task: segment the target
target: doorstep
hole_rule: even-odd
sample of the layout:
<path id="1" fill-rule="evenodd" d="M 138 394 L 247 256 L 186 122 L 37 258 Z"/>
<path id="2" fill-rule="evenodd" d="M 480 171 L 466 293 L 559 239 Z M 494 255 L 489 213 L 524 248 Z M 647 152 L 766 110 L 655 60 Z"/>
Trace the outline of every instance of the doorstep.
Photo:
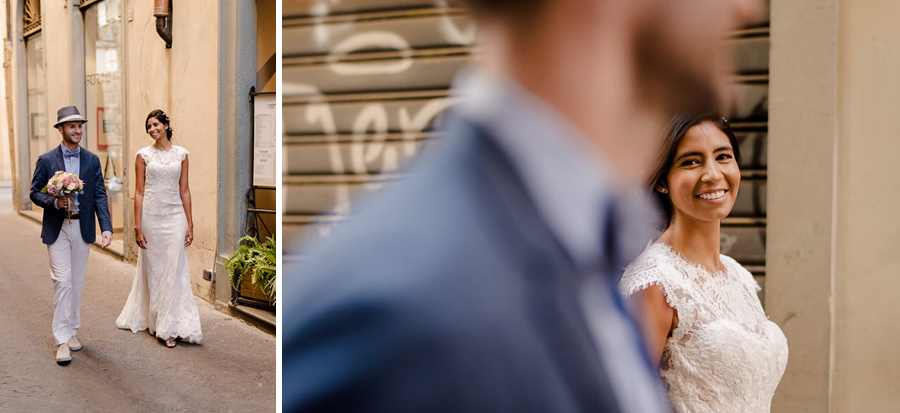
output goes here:
<path id="1" fill-rule="evenodd" d="M 274 312 L 243 305 L 229 303 L 228 306 L 236 314 L 253 321 L 262 327 L 270 330 L 274 334 L 276 326 L 276 316 Z"/>
<path id="2" fill-rule="evenodd" d="M 22 210 L 21 212 L 20 210 L 20 215 L 24 216 L 33 220 L 39 223 L 43 222 L 42 221 L 42 213 L 36 211 L 30 210 Z"/>

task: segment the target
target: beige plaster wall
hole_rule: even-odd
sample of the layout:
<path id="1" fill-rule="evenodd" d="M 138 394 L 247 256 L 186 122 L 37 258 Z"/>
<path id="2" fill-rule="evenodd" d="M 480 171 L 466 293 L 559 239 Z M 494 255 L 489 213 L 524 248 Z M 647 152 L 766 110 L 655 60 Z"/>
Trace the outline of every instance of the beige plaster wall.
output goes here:
<path id="1" fill-rule="evenodd" d="M 12 181 L 13 177 L 13 153 L 11 143 L 9 137 L 9 123 L 7 103 L 7 91 L 5 87 L 9 69 L 5 66 L 0 68 L 0 181 Z M 6 22 L 6 7 L 0 7 L 0 22 Z M 0 32 L 0 41 L 7 42 L 7 32 L 4 30 Z M 5 6 L 5 4 L 0 3 L 0 5 Z"/>
<path id="2" fill-rule="evenodd" d="M 61 142 L 61 136 L 52 126 L 56 121 L 56 113 L 59 108 L 71 105 L 77 105 L 83 114 L 84 110 L 84 102 L 73 102 L 73 83 L 72 74 L 73 70 L 72 35 L 71 0 L 53 2 L 43 1 L 41 11 L 42 15 L 41 30 L 43 38 L 46 81 L 46 101 L 47 105 L 46 114 L 48 139 L 50 147 L 57 145 Z M 79 57 L 77 62 L 83 62 L 83 58 Z"/>
<path id="3" fill-rule="evenodd" d="M 171 112 L 179 120 L 178 139 L 173 141 L 191 152 L 190 159 L 191 189 L 193 202 L 194 244 L 188 249 L 192 281 L 196 293 L 204 295 L 209 294 L 210 282 L 202 280 L 203 268 L 213 269 L 217 242 L 218 182 L 217 140 L 218 120 L 217 116 L 218 88 L 217 23 L 218 1 L 202 1 L 179 2 L 173 35 L 173 50 L 180 49 L 172 57 L 171 81 L 172 93 Z"/>
<path id="4" fill-rule="evenodd" d="M 9 134 L 14 159 L 13 199 L 14 207 L 18 210 L 31 210 L 31 202 L 28 198 L 29 166 L 29 154 L 25 148 L 28 144 L 27 119 L 27 112 L 19 108 L 26 108 L 27 102 L 26 65 L 25 58 L 25 42 L 23 38 L 23 21 L 19 18 L 9 18 L 7 28 L 11 37 L 8 42 L 4 42 L 4 66 L 8 68 L 6 90 L 8 94 L 7 99 L 8 118 L 10 123 Z M 22 2 L 11 3 L 7 0 L 9 11 L 9 16 L 22 16 Z"/>
<path id="5" fill-rule="evenodd" d="M 836 245 L 834 375 L 833 400 L 834 412 L 900 412 L 900 353 L 897 348 L 900 338 L 900 306 L 896 305 L 900 284 L 900 222 L 897 218 L 900 195 L 896 189 L 900 187 L 900 131 L 894 122 L 900 110 L 900 28 L 896 21 L 900 13 L 900 3 L 895 0 L 844 0 L 840 2 L 838 94 L 839 102 L 838 188 Z"/>
<path id="6" fill-rule="evenodd" d="M 900 197 L 893 189 L 900 186 L 900 135 L 892 121 L 900 110 L 900 25 L 896 25 L 900 4 L 894 0 L 798 0 L 772 3 L 770 99 L 766 312 L 784 329 L 791 349 L 789 365 L 773 402 L 773 412 L 897 412 L 900 399 L 900 355 L 895 348 L 900 339 L 900 308 L 894 304 L 900 281 L 896 269 L 900 263 L 900 222 L 895 218 Z"/>
<path id="7" fill-rule="evenodd" d="M 162 109 L 170 116 L 174 130 L 172 142 L 189 150 L 189 170 L 195 242 L 188 249 L 191 281 L 195 294 L 205 297 L 209 293 L 210 283 L 202 279 L 203 269 L 213 267 L 217 233 L 217 191 L 218 185 L 216 144 L 218 123 L 217 110 L 217 12 L 218 2 L 211 0 L 185 2 L 175 2 L 173 9 L 172 48 L 167 50 L 164 42 L 156 33 L 153 2 L 129 2 L 126 11 L 127 79 L 126 90 L 129 154 L 129 207 L 133 212 L 134 156 L 137 150 L 154 142 L 145 134 L 144 124 L 147 114 L 154 109 Z M 128 230 L 125 245 L 136 255 L 132 231 Z M 133 221 L 125 227 L 133 228 Z"/>
<path id="8" fill-rule="evenodd" d="M 788 339 L 790 354 L 787 369 L 773 401 L 773 412 L 827 412 L 830 385 L 831 317 L 830 304 L 833 272 L 834 189 L 837 102 L 836 67 L 837 0 L 797 0 L 788 2 L 773 2 L 771 12 L 771 30 L 767 210 L 766 309 L 772 320 L 780 325 Z"/>

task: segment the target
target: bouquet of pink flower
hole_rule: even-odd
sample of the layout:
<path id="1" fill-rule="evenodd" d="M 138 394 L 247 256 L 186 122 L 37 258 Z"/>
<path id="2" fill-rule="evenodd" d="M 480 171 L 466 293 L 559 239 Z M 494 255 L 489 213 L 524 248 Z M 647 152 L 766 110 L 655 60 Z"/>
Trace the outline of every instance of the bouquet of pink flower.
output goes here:
<path id="1" fill-rule="evenodd" d="M 61 198 L 68 197 L 75 193 L 79 194 L 83 194 L 83 182 L 75 174 L 63 171 L 57 171 L 44 188 L 40 192 L 45 193 L 57 198 Z M 71 211 L 67 206 L 67 217 L 71 217 Z"/>

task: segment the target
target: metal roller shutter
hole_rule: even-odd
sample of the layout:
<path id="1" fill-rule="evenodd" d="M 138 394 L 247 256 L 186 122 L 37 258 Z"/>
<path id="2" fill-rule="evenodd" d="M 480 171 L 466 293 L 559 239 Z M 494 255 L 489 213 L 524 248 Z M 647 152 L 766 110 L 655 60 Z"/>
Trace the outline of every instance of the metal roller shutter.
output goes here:
<path id="1" fill-rule="evenodd" d="M 436 131 L 445 110 L 458 101 L 448 90 L 455 73 L 478 55 L 473 21 L 456 2 L 417 0 L 353 0 L 332 4 L 328 2 L 285 1 L 283 11 L 284 175 L 283 184 L 285 239 L 307 243 L 329 236 L 334 227 L 352 216 L 355 196 L 379 190 L 402 178 L 395 171 L 440 136 Z M 737 134 L 743 154 L 742 187 L 732 215 L 725 220 L 722 233 L 723 251 L 749 268 L 762 284 L 765 266 L 766 163 L 769 32 L 767 22 L 762 26 L 735 32 L 729 38 L 737 50 L 738 71 L 731 83 L 734 92 L 729 117 Z M 302 259 L 302 244 L 285 250 L 301 251 L 284 259 Z"/>

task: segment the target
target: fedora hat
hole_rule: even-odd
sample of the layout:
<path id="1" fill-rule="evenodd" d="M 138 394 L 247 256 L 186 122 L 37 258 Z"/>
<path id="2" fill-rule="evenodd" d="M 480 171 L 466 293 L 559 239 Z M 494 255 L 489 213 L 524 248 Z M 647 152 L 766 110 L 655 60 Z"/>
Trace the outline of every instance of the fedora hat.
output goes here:
<path id="1" fill-rule="evenodd" d="M 82 117 L 76 106 L 67 106 L 58 110 L 57 115 L 58 119 L 54 127 L 55 128 L 66 122 L 72 122 L 79 121 L 83 123 L 88 121 Z"/>

